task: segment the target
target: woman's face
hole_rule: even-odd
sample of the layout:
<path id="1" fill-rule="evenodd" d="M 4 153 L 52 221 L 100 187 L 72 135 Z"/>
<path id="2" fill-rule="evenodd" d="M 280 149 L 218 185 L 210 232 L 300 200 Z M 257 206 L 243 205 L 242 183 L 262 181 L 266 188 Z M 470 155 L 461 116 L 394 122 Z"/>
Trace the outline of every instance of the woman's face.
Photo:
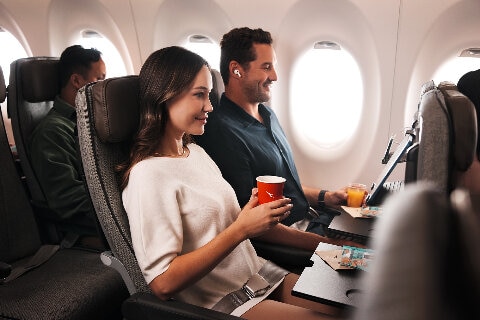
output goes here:
<path id="1" fill-rule="evenodd" d="M 208 115 L 213 109 L 209 99 L 209 93 L 212 89 L 212 79 L 211 74 L 207 66 L 203 66 L 195 78 L 191 87 L 184 92 L 167 103 L 167 108 L 169 115 L 169 121 L 167 125 L 167 130 L 172 130 L 175 135 L 182 135 L 185 133 L 195 135 L 200 135 L 204 133 L 204 127 L 207 121 Z"/>

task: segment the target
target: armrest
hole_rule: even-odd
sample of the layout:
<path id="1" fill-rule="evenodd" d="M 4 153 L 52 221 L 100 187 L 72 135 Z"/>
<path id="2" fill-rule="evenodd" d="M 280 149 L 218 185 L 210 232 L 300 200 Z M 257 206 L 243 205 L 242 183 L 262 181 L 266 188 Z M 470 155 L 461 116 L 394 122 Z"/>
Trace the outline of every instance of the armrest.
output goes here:
<path id="1" fill-rule="evenodd" d="M 105 251 L 100 254 L 100 258 L 103 264 L 107 266 L 111 267 L 117 271 L 121 276 L 130 294 L 132 294 L 136 292 L 136 288 L 125 267 L 116 257 L 114 257 L 111 251 Z"/>
<path id="2" fill-rule="evenodd" d="M 155 319 L 184 320 L 206 319 L 215 320 L 235 320 L 244 319 L 235 316 L 197 306 L 175 300 L 163 301 L 150 293 L 139 292 L 132 295 L 122 303 L 122 314 L 125 320 L 151 320 Z"/>
<path id="3" fill-rule="evenodd" d="M 282 246 L 254 239 L 250 239 L 258 255 L 277 264 L 282 267 L 287 269 L 291 271 L 302 271 L 295 269 L 309 267 L 313 265 L 313 263 L 310 258 L 314 252 L 309 251 L 286 246 Z"/>

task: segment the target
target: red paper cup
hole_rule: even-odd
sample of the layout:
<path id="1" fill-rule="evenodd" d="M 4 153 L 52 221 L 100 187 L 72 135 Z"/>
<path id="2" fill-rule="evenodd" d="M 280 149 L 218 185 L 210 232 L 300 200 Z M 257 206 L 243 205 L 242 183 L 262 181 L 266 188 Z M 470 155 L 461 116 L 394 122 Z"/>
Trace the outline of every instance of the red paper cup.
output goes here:
<path id="1" fill-rule="evenodd" d="M 256 178 L 258 191 L 258 200 L 259 204 L 261 204 L 269 202 L 283 198 L 283 190 L 286 179 L 282 177 L 275 176 L 271 176 L 267 175 L 268 176 L 259 176 Z"/>

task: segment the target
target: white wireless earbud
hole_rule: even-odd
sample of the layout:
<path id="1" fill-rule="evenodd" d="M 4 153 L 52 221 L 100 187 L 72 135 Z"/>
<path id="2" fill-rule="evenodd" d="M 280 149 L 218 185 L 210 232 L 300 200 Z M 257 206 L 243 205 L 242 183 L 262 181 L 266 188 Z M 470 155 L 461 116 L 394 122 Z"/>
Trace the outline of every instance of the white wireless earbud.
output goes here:
<path id="1" fill-rule="evenodd" d="M 239 77 L 241 77 L 241 75 L 238 69 L 236 69 L 232 72 Z"/>

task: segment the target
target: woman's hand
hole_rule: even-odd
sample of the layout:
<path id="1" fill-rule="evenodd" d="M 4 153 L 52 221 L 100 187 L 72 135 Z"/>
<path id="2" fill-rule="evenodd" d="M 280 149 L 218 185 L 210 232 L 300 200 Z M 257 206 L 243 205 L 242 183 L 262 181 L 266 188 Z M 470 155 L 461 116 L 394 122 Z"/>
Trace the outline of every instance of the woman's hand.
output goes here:
<path id="1" fill-rule="evenodd" d="M 279 223 L 288 216 L 293 205 L 291 203 L 291 199 L 287 198 L 284 198 L 267 203 L 258 205 L 257 190 L 255 187 L 252 191 L 252 195 L 248 203 L 243 208 L 235 222 L 245 234 L 246 238 L 250 238 L 258 236 L 267 231 Z"/>

